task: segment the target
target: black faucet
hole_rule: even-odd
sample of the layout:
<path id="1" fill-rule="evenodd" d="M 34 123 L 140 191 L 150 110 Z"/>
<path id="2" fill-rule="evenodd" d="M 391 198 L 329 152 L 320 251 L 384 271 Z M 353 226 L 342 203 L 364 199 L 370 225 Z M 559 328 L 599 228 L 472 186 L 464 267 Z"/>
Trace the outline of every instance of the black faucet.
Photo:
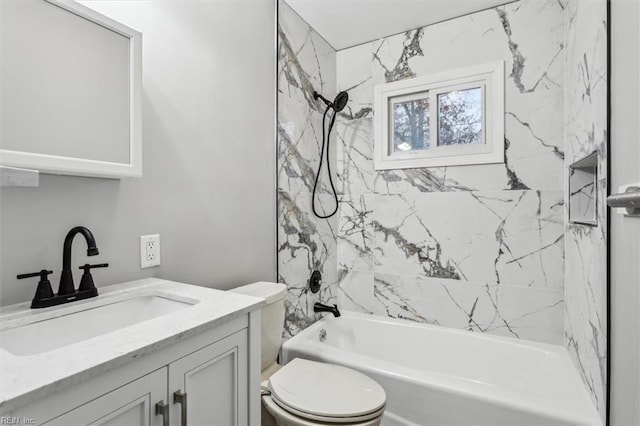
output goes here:
<path id="1" fill-rule="evenodd" d="M 71 294 L 75 293 L 75 289 L 73 281 L 73 277 L 71 269 L 71 255 L 72 243 L 75 235 L 79 233 L 83 235 L 87 243 L 87 256 L 94 256 L 99 254 L 94 237 L 90 230 L 83 226 L 76 226 L 68 232 L 65 238 L 63 248 L 63 266 L 58 292 L 59 296 Z"/>
<path id="2" fill-rule="evenodd" d="M 58 293 L 54 295 L 49 281 L 46 277 L 53 272 L 44 269 L 39 272 L 18 275 L 17 278 L 21 279 L 40 276 L 40 281 L 35 295 L 32 301 L 31 308 L 41 308 L 48 307 L 97 296 L 98 292 L 89 271 L 94 268 L 108 267 L 107 263 L 92 265 L 87 264 L 81 267 L 84 271 L 80 285 L 77 291 L 74 286 L 71 268 L 71 252 L 73 239 L 77 233 L 82 234 L 87 242 L 87 256 L 94 256 L 99 254 L 93 234 L 86 227 L 78 226 L 71 229 L 66 236 L 63 248 L 63 266 Z"/>
<path id="3" fill-rule="evenodd" d="M 336 304 L 332 306 L 325 305 L 321 303 L 317 302 L 314 305 L 314 312 L 318 313 L 319 312 L 331 312 L 334 316 L 335 317 L 340 317 L 341 315 Z"/>

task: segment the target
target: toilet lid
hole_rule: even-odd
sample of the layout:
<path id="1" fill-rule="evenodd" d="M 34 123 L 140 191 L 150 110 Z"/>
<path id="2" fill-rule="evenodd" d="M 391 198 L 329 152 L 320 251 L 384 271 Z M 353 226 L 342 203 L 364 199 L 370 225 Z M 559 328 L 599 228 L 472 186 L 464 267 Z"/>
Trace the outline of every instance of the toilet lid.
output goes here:
<path id="1" fill-rule="evenodd" d="M 305 413 L 315 416 L 334 418 L 348 418 L 359 417 L 379 411 L 385 405 L 386 395 L 382 387 L 372 379 L 357 371 L 341 366 L 296 358 L 271 376 L 269 383 L 269 388 L 274 399 L 299 413 Z"/>

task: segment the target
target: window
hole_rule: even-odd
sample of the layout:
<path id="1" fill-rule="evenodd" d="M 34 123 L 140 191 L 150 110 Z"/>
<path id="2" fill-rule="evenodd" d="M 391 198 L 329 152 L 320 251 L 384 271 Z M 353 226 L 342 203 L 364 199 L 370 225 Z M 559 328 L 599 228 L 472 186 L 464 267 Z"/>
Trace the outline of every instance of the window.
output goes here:
<path id="1" fill-rule="evenodd" d="M 434 75 L 424 76 L 376 86 L 375 91 L 375 166 L 376 170 L 490 163 L 503 163 L 504 156 L 504 62 L 498 62 Z"/>

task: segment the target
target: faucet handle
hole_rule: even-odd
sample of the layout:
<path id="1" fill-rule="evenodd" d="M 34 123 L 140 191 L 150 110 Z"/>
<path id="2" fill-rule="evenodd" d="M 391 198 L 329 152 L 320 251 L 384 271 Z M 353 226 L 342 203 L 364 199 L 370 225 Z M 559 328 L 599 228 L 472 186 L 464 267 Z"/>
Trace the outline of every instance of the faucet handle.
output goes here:
<path id="1" fill-rule="evenodd" d="M 96 264 L 90 265 L 92 264 L 86 264 L 82 266 L 81 266 L 78 268 L 84 270 L 85 273 L 89 273 L 91 268 L 92 269 L 97 268 L 102 268 L 107 267 L 110 265 L 107 263 L 104 263 L 100 264 Z"/>
<path id="2" fill-rule="evenodd" d="M 37 272 L 21 274 L 17 275 L 16 279 L 22 279 L 34 277 L 39 276 L 41 277 L 41 280 L 47 280 L 48 275 L 54 272 L 44 269 L 43 269 Z"/>
<path id="3" fill-rule="evenodd" d="M 42 269 L 41 271 L 37 272 L 17 275 L 17 279 L 22 279 L 40 276 L 40 280 L 35 294 L 32 303 L 40 301 L 46 299 L 54 297 L 54 294 L 49 280 L 48 279 L 49 274 L 54 272 L 50 270 Z"/>
<path id="4" fill-rule="evenodd" d="M 103 263 L 101 264 L 86 264 L 78 268 L 84 270 L 78 290 L 78 292 L 85 291 L 91 291 L 96 292 L 97 296 L 97 290 L 94 283 L 90 270 L 96 268 L 102 268 L 110 266 L 108 263 Z"/>

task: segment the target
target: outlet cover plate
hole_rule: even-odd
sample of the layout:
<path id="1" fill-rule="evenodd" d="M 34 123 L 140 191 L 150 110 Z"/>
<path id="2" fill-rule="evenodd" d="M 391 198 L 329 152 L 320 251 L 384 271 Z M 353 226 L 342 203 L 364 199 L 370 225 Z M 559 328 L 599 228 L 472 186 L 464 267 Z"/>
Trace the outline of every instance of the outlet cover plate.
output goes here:
<path id="1" fill-rule="evenodd" d="M 147 268 L 160 265 L 161 264 L 160 249 L 160 234 L 154 234 L 152 235 L 140 236 L 140 254 L 141 268 Z"/>

